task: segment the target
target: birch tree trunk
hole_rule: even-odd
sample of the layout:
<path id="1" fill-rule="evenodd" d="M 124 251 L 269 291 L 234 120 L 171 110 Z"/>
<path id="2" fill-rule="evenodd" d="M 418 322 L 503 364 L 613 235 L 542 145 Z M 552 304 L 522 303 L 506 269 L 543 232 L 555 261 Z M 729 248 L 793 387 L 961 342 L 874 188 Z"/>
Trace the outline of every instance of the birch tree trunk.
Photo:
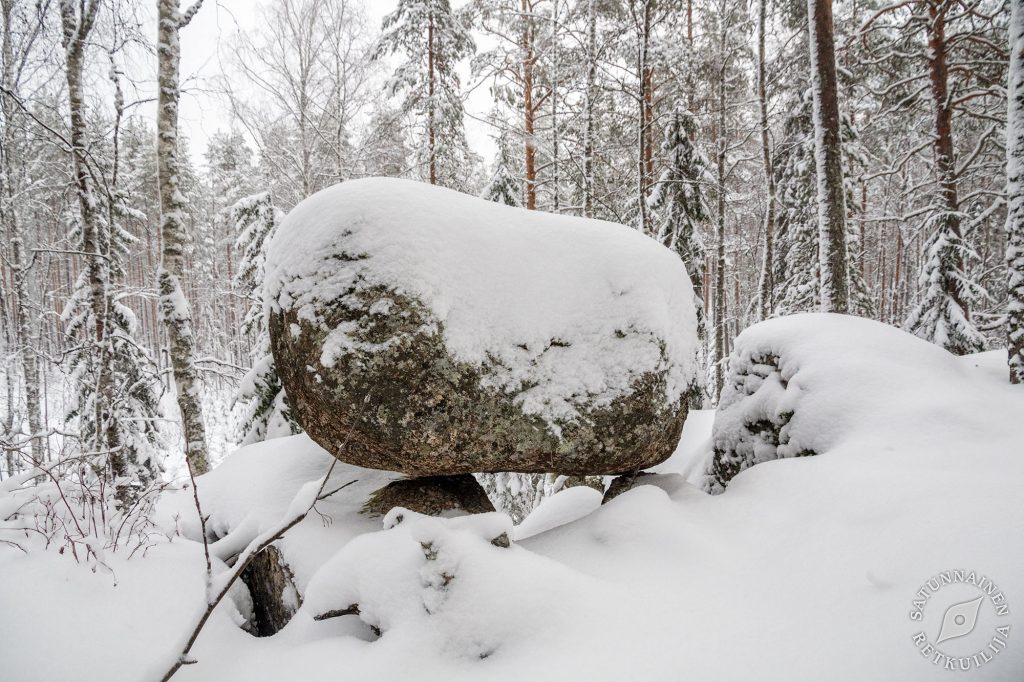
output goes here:
<path id="1" fill-rule="evenodd" d="M 203 2 L 199 0 L 183 14 L 179 11 L 178 0 L 157 0 L 158 16 L 158 104 L 157 137 L 158 174 L 161 216 L 161 232 L 163 243 L 162 261 L 158 271 L 161 315 L 167 333 L 172 370 L 176 386 L 177 400 L 181 414 L 186 458 L 194 473 L 199 474 L 208 470 L 208 456 L 197 372 L 194 359 L 195 347 L 191 312 L 180 283 L 184 262 L 184 198 L 180 192 L 177 136 L 178 118 L 180 49 L 179 31 L 191 20 Z"/>
<path id="2" fill-rule="evenodd" d="M 849 313 L 848 259 L 845 226 L 846 215 L 838 100 L 837 73 L 834 49 L 832 0 L 808 0 L 808 24 L 814 115 L 819 233 L 819 257 L 822 312 Z"/>
<path id="3" fill-rule="evenodd" d="M 766 77 L 766 56 L 765 43 L 767 0 L 759 0 L 758 29 L 758 94 L 760 113 L 760 129 L 763 163 L 767 191 L 764 227 L 764 241 L 759 286 L 759 307 L 761 319 L 767 319 L 771 314 L 774 306 L 773 293 L 775 212 L 776 206 L 774 173 L 770 147 Z"/>
<path id="4" fill-rule="evenodd" d="M 108 257 L 109 238 L 100 222 L 99 207 L 87 159 L 87 125 L 85 114 L 83 79 L 86 42 L 95 22 L 99 7 L 99 0 L 91 0 L 87 3 L 77 3 L 72 0 L 61 0 L 60 7 L 63 45 L 65 49 L 66 67 L 70 120 L 70 136 L 73 180 L 78 197 L 82 238 L 82 249 L 86 256 L 86 272 L 93 325 L 92 352 L 96 375 L 96 387 L 94 411 L 92 417 L 95 421 L 95 442 L 91 445 L 94 451 L 108 451 L 108 464 L 113 478 L 120 478 L 125 472 L 124 458 L 116 442 L 105 442 L 109 430 L 111 396 L 112 391 L 106 346 L 109 270 Z"/>
<path id="5" fill-rule="evenodd" d="M 1008 285 L 1007 336 L 1009 374 L 1010 382 L 1016 384 L 1024 383 L 1024 0 L 1011 0 L 1011 17 L 1009 34 L 1010 68 L 1007 93 L 1008 107 L 1007 136 L 1007 188 L 1008 210 L 1007 220 L 1008 242 L 1006 254 Z"/>

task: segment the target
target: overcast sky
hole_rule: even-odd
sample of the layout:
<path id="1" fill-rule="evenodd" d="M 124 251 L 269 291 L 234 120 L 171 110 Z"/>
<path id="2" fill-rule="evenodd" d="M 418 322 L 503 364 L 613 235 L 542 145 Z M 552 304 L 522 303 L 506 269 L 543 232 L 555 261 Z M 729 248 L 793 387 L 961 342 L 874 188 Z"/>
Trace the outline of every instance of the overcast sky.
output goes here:
<path id="1" fill-rule="evenodd" d="M 213 81 L 223 70 L 230 46 L 238 31 L 252 28 L 259 5 L 273 0 L 207 0 L 190 25 L 181 32 L 182 59 L 181 76 L 185 90 L 180 105 L 180 125 L 182 133 L 188 137 L 193 158 L 201 164 L 207 141 L 217 130 L 230 129 L 230 118 L 224 99 L 212 91 Z M 466 121 L 467 135 L 472 148 L 490 161 L 495 147 L 488 127 L 467 115 Z M 398 0 L 364 0 L 364 5 L 374 37 L 378 35 L 382 18 L 394 9 Z M 467 102 L 467 112 L 482 119 L 492 107 L 488 89 L 484 86 L 476 89 Z M 463 86 L 468 82 L 468 64 L 463 64 Z M 457 0 L 452 5 L 457 6 L 465 3 Z M 190 4 L 183 0 L 182 5 Z"/>

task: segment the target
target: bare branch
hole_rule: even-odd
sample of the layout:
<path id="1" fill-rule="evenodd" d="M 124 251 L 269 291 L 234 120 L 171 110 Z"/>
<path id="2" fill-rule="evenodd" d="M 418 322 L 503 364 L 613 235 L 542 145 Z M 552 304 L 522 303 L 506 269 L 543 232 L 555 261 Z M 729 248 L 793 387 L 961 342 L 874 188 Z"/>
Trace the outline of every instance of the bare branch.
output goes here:
<path id="1" fill-rule="evenodd" d="M 326 474 L 321 481 L 316 495 L 311 503 L 301 512 L 289 519 L 284 519 L 276 528 L 262 534 L 250 542 L 228 574 L 216 595 L 208 599 L 206 607 L 189 636 L 176 660 L 162 677 L 161 682 L 169 681 L 181 667 L 196 662 L 190 656 L 191 650 L 216 607 L 223 601 L 236 581 L 255 558 L 259 554 L 276 541 L 282 538 L 286 532 L 304 520 L 308 514 L 322 498 L 328 496 L 323 494 L 324 489 L 338 460 L 334 459 Z M 357 478 L 332 491 L 328 495 L 333 494 L 357 482 Z M 296 500 L 302 491 L 296 494 Z"/>

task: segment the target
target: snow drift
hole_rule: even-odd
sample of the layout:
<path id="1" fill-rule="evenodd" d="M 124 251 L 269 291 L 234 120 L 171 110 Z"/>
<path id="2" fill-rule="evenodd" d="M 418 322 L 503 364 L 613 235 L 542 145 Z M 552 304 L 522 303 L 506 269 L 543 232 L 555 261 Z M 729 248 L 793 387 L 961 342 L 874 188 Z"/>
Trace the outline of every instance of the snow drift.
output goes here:
<path id="1" fill-rule="evenodd" d="M 790 387 L 803 390 L 791 423 L 792 437 L 819 451 L 818 456 L 772 460 L 740 472 L 722 495 L 709 495 L 667 472 L 601 506 L 597 491 L 575 487 L 550 498 L 511 533 L 511 547 L 491 544 L 508 526 L 500 515 L 429 520 L 413 514 L 387 530 L 358 509 L 391 475 L 336 464 L 328 487 L 360 482 L 323 501 L 277 545 L 289 560 L 303 602 L 289 624 L 273 637 L 255 638 L 240 629 L 246 611 L 243 597 L 219 606 L 193 652 L 197 661 L 178 672 L 183 682 L 364 679 L 387 680 L 668 680 L 796 682 L 928 681 L 960 677 L 922 654 L 913 637 L 922 628 L 934 639 L 955 593 L 931 596 L 922 623 L 909 617 L 916 594 L 927 579 L 950 568 L 977 571 L 999 584 L 1011 611 L 999 620 L 986 601 L 975 628 L 982 637 L 997 622 L 1012 623 L 1007 646 L 962 679 L 1019 682 L 1024 672 L 1024 588 L 1023 507 L 1018 500 L 1024 477 L 1019 428 L 1024 392 L 1006 382 L 1006 352 L 956 358 L 879 324 L 819 315 L 816 333 L 803 340 L 809 321 L 798 317 L 757 326 L 743 341 L 778 349 L 783 341 Z M 160 678 L 181 637 L 204 607 L 207 593 L 202 545 L 194 541 L 200 525 L 188 490 L 169 498 L 159 524 L 170 539 L 129 560 L 119 553 L 106 557 L 117 578 L 41 546 L 36 534 L 9 536 L 30 547 L 28 555 L 0 542 L 0 677 L 13 680 L 100 679 L 120 682 Z M 324 476 L 334 458 L 303 435 L 242 448 L 197 483 L 219 557 L 278 522 L 299 490 Z M 973 653 L 974 634 L 941 645 L 949 653 Z M 677 455 L 703 462 L 702 450 L 691 443 Z M 657 470 L 691 471 L 688 461 L 668 461 Z"/>
<path id="2" fill-rule="evenodd" d="M 708 471 L 707 489 L 720 493 L 733 477 L 752 465 L 776 459 L 814 455 L 831 449 L 864 424 L 905 424 L 901 431 L 908 434 L 920 429 L 922 438 L 926 438 L 935 422 L 960 417 L 940 389 L 961 382 L 967 377 L 964 365 L 944 349 L 888 325 L 854 316 L 812 313 L 776 318 L 748 328 L 736 340 L 713 429 L 714 457 Z M 971 385 L 962 388 L 965 397 L 973 394 Z"/>

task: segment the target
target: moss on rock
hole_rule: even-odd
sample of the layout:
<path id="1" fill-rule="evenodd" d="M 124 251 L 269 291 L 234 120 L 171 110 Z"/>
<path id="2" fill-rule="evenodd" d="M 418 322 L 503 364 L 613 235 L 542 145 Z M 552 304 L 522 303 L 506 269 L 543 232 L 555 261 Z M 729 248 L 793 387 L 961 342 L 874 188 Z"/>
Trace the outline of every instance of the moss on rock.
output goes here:
<path id="1" fill-rule="evenodd" d="M 443 326 L 415 299 L 378 285 L 356 287 L 320 310 L 316 324 L 287 308 L 274 311 L 269 321 L 274 358 L 290 404 L 303 428 L 316 442 L 348 463 L 420 476 L 509 471 L 532 473 L 556 472 L 572 475 L 611 474 L 653 466 L 670 456 L 678 442 L 687 411 L 684 401 L 666 401 L 667 360 L 662 371 L 643 373 L 632 383 L 630 392 L 603 405 L 587 405 L 587 396 L 579 396 L 577 417 L 553 426 L 537 414 L 525 414 L 512 394 L 486 384 L 492 364 L 473 365 L 454 359 L 444 345 Z"/>

